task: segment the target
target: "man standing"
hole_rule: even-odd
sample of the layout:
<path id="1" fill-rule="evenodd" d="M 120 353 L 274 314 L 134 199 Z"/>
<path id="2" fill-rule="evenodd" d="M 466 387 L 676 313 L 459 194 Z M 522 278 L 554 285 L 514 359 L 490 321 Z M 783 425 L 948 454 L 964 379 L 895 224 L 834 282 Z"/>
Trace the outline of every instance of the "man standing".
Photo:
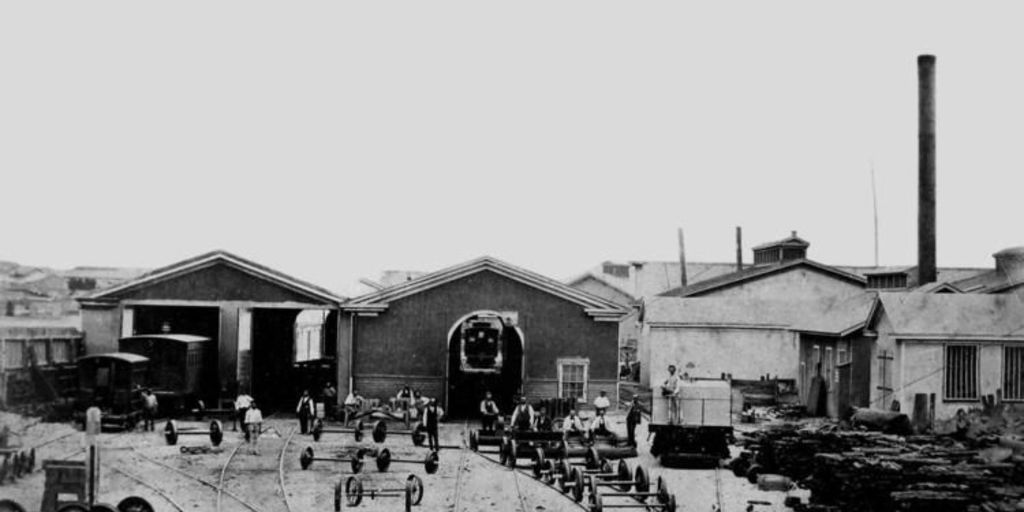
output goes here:
<path id="1" fill-rule="evenodd" d="M 435 452 L 439 450 L 438 432 L 440 420 L 443 414 L 442 410 L 437 404 L 435 399 L 430 399 L 429 403 L 425 409 L 423 415 L 423 424 L 426 430 L 428 439 L 428 445 L 429 449 Z"/>
<path id="2" fill-rule="evenodd" d="M 245 433 L 245 421 L 246 413 L 253 400 L 252 397 L 244 392 L 240 392 L 236 398 L 234 405 L 236 414 L 234 415 L 233 424 L 233 430 L 237 432 L 238 424 L 242 424 L 243 433 Z M 246 432 L 246 439 L 248 442 L 248 435 Z"/>
<path id="3" fill-rule="evenodd" d="M 599 395 L 594 401 L 594 406 L 597 414 L 602 414 L 607 411 L 610 406 L 610 400 L 608 399 L 606 391 L 601 390 Z"/>
<path id="4" fill-rule="evenodd" d="M 333 419 L 337 398 L 337 392 L 332 382 L 328 381 L 325 386 L 322 392 L 322 399 L 324 403 L 324 417 Z"/>
<path id="5" fill-rule="evenodd" d="M 157 398 L 148 387 L 143 390 L 143 431 L 154 431 L 154 421 L 157 414 L 158 406 Z"/>
<path id="6" fill-rule="evenodd" d="M 484 400 L 481 401 L 480 407 L 481 419 L 481 430 L 484 432 L 493 432 L 495 423 L 500 412 L 496 403 L 493 399 L 491 391 L 486 391 Z"/>
<path id="7" fill-rule="evenodd" d="M 635 430 L 642 420 L 642 410 L 639 403 L 638 397 L 634 395 L 631 401 L 630 409 L 628 410 L 626 420 L 628 441 L 631 446 L 636 447 L 637 445 L 635 435 Z"/>
<path id="8" fill-rule="evenodd" d="M 311 418 L 315 416 L 315 412 L 313 400 L 309 395 L 308 390 L 304 390 L 297 406 L 296 410 L 300 423 L 300 433 L 304 435 L 309 433 L 309 422 Z"/>
<path id="9" fill-rule="evenodd" d="M 523 431 L 533 430 L 535 422 L 535 413 L 531 406 L 528 405 L 525 397 L 520 397 L 519 404 L 513 413 L 511 420 L 512 429 Z"/>
<path id="10" fill-rule="evenodd" d="M 675 373 L 677 368 L 673 365 L 668 365 L 668 371 L 669 375 L 663 383 L 661 387 L 661 395 L 668 400 L 669 424 L 675 424 L 679 423 L 679 417 L 678 402 L 676 398 L 679 388 L 679 378 Z"/>
<path id="11" fill-rule="evenodd" d="M 261 412 L 253 400 L 245 413 L 244 426 L 247 436 L 247 441 L 251 442 L 250 453 L 259 455 L 258 446 L 258 437 L 260 437 L 263 418 Z"/>

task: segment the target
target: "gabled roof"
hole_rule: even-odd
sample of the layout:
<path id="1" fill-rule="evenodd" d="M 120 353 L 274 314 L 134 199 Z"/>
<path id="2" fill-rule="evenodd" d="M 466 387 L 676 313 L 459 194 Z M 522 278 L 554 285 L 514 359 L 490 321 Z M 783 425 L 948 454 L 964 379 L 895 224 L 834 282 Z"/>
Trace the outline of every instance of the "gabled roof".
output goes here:
<path id="1" fill-rule="evenodd" d="M 1024 302 L 1014 295 L 965 294 L 943 294 L 912 292 L 884 292 L 878 294 L 878 312 L 872 320 L 870 328 L 877 329 L 877 322 L 883 312 L 887 316 L 894 335 L 902 337 L 930 337 L 939 336 L 951 338 L 990 337 L 1024 337 Z"/>
<path id="2" fill-rule="evenodd" d="M 675 296 L 688 297 L 700 295 L 710 291 L 757 279 L 798 267 L 804 267 L 811 268 L 844 280 L 863 286 L 867 282 L 863 277 L 808 259 L 797 259 L 777 263 L 747 267 L 742 270 L 723 275 L 690 285 L 685 288 L 675 288 L 660 295 L 665 296 Z"/>
<path id="3" fill-rule="evenodd" d="M 215 265 L 227 265 L 259 278 L 328 303 L 337 304 L 345 299 L 325 289 L 249 260 L 222 250 L 216 250 L 153 270 L 127 282 L 97 292 L 81 299 L 85 301 L 101 301 L 112 298 L 120 293 L 142 287 Z"/>
<path id="4" fill-rule="evenodd" d="M 389 303 L 457 280 L 484 271 L 489 271 L 559 297 L 582 306 L 587 314 L 597 319 L 617 320 L 629 313 L 628 309 L 613 302 L 571 287 L 558 281 L 513 265 L 489 256 L 485 256 L 451 267 L 423 275 L 403 283 L 358 297 L 352 299 L 342 305 L 342 309 L 349 311 L 376 313 L 387 309 Z"/>
<path id="5" fill-rule="evenodd" d="M 643 304 L 643 322 L 653 327 L 669 327 L 702 326 L 773 329 L 784 329 L 831 336 L 844 336 L 863 328 L 867 324 L 875 299 L 875 293 L 865 292 L 851 297 L 821 300 L 778 299 L 654 297 Z"/>

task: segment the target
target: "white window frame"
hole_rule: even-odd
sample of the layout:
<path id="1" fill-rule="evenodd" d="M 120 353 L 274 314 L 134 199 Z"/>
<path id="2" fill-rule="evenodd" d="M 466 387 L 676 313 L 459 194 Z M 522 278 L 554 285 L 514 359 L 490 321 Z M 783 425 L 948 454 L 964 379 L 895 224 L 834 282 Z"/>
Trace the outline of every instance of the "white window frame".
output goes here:
<path id="1" fill-rule="evenodd" d="M 1024 344 L 1003 344 L 1001 369 L 1002 373 L 1000 381 L 1003 391 L 1003 400 L 1011 402 L 1024 402 L 1024 382 L 1018 383 L 1016 387 L 1017 395 L 1012 396 L 1007 388 L 1008 368 L 1008 362 L 1007 354 L 1012 350 L 1024 353 Z M 1024 361 L 1017 359 L 1017 363 L 1014 368 L 1024 381 Z"/>
<path id="2" fill-rule="evenodd" d="M 576 357 L 574 358 L 558 358 L 556 362 L 557 366 L 557 391 L 560 398 L 564 397 L 564 367 L 568 365 L 583 365 L 583 385 L 582 396 L 577 399 L 577 403 L 586 403 L 589 395 L 589 368 L 590 362 L 589 358 L 582 358 Z"/>
<path id="3" fill-rule="evenodd" d="M 943 345 L 943 400 L 954 402 L 974 402 L 979 400 L 981 395 L 980 388 L 980 346 L 976 344 L 964 343 L 948 343 Z M 949 393 L 949 350 L 952 348 L 969 348 L 974 351 L 974 380 L 973 384 L 974 396 L 957 396 L 951 397 Z M 962 380 L 960 386 L 966 386 L 968 381 Z"/>

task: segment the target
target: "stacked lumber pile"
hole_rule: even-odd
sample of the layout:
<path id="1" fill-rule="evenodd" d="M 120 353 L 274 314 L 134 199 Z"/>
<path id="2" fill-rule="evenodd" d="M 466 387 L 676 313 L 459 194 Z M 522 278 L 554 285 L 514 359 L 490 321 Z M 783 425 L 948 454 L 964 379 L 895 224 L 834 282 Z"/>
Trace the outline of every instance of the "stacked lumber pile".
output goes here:
<path id="1" fill-rule="evenodd" d="M 810 505 L 797 507 L 805 510 L 882 511 L 896 510 L 937 512 L 974 510 L 985 511 L 1021 510 L 1024 502 L 1024 463 L 1019 456 L 1005 457 L 1000 461 L 985 460 L 978 448 L 968 448 L 947 438 L 924 436 L 901 437 L 871 432 L 844 431 L 833 429 L 775 429 L 752 434 L 746 444 L 750 452 L 737 459 L 737 465 L 745 460 L 750 472 L 783 474 L 811 491 Z"/>

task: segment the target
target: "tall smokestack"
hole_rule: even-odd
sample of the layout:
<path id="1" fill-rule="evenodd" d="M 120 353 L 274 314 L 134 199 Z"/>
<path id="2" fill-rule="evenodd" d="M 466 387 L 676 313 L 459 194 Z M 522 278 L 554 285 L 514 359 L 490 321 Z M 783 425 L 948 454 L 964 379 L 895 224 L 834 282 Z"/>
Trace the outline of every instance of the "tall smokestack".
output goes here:
<path id="1" fill-rule="evenodd" d="M 686 264 L 685 251 L 684 237 L 682 228 L 678 228 L 679 257 L 681 272 L 681 285 L 684 289 L 688 284 Z"/>
<path id="2" fill-rule="evenodd" d="M 935 55 L 919 55 L 918 60 L 919 94 L 919 200 L 918 223 L 918 285 L 937 281 L 936 259 L 936 157 L 935 132 Z"/>
<path id="3" fill-rule="evenodd" d="M 743 268 L 742 249 L 742 238 L 741 227 L 737 225 L 736 230 L 736 270 L 740 272 Z"/>

